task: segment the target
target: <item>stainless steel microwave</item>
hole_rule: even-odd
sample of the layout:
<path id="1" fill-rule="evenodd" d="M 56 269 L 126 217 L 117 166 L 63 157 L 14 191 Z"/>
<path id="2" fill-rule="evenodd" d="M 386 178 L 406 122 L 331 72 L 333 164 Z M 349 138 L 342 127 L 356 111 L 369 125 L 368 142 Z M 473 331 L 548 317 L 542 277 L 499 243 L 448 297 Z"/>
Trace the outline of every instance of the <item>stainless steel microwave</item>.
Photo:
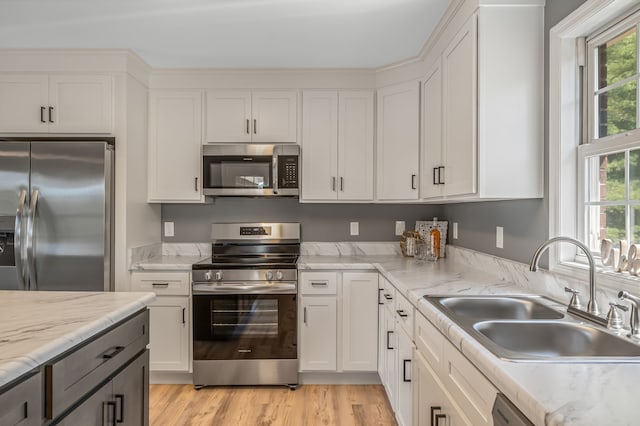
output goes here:
<path id="1" fill-rule="evenodd" d="M 205 196 L 245 196 L 249 197 L 270 196 L 276 196 L 295 197 L 299 196 L 299 182 L 300 146 L 293 144 L 270 145 L 252 144 L 211 144 L 203 146 L 203 192 Z"/>

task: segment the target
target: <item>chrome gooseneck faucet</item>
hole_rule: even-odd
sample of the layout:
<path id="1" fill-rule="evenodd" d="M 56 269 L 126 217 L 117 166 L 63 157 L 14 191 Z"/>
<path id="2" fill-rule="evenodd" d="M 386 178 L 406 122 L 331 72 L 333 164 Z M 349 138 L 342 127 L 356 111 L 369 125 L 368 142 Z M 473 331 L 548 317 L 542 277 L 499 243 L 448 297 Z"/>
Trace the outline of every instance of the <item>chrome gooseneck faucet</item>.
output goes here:
<path id="1" fill-rule="evenodd" d="M 534 254 L 530 264 L 530 270 L 534 272 L 537 271 L 539 259 L 543 252 L 551 245 L 557 242 L 568 242 L 580 248 L 585 254 L 589 263 L 589 300 L 587 306 L 586 312 L 575 306 L 569 306 L 568 311 L 595 322 L 602 323 L 602 318 L 599 316 L 601 312 L 599 310 L 595 295 L 595 271 L 596 271 L 594 258 L 588 248 L 581 242 L 570 237 L 558 236 L 548 240 L 538 247 Z M 568 291 L 573 291 L 567 288 Z"/>

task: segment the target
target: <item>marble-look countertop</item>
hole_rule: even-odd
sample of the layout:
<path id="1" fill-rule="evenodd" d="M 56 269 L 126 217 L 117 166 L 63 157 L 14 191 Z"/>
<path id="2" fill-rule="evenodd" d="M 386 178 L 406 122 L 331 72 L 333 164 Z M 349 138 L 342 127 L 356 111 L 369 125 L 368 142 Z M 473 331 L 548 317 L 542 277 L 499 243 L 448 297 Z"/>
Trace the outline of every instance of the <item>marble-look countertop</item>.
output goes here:
<path id="1" fill-rule="evenodd" d="M 542 294 L 480 269 L 473 269 L 464 263 L 443 259 L 433 262 L 423 261 L 395 256 L 301 256 L 298 263 L 300 270 L 311 269 L 360 270 L 375 269 L 385 276 L 428 319 L 502 392 L 536 425 L 640 425 L 640 415 L 635 406 L 638 400 L 638 384 L 640 380 L 640 364 L 605 364 L 599 363 L 583 364 L 520 362 L 503 361 L 495 356 L 423 298 L 423 295 Z"/>
<path id="2" fill-rule="evenodd" d="M 192 255 L 159 255 L 147 259 L 132 263 L 130 267 L 131 271 L 191 271 L 193 263 L 194 264 L 210 256 Z"/>
<path id="3" fill-rule="evenodd" d="M 0 291 L 0 388 L 8 383 L 106 329 L 147 306 L 155 297 L 154 293 L 113 292 Z"/>

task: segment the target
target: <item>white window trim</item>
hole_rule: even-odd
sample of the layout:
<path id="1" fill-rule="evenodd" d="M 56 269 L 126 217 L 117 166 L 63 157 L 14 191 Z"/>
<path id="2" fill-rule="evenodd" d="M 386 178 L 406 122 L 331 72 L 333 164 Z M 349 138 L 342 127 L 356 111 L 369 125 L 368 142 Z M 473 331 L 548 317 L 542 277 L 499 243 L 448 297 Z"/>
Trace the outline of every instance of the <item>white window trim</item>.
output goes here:
<path id="1" fill-rule="evenodd" d="M 577 238 L 580 234 L 577 220 L 578 192 L 582 190 L 577 181 L 578 165 L 576 148 L 579 144 L 581 107 L 578 81 L 579 77 L 578 64 L 585 62 L 583 44 L 578 42 L 580 38 L 589 36 L 605 24 L 638 4 L 638 0 L 588 0 L 549 31 L 549 91 L 548 95 L 549 133 L 549 237 L 561 235 Z M 573 262 L 576 255 L 576 249 L 572 244 L 553 245 L 549 249 L 549 269 L 559 273 L 587 278 L 586 265 Z M 599 282 L 615 287 L 622 283 L 640 281 L 637 277 L 610 272 L 599 272 Z"/>

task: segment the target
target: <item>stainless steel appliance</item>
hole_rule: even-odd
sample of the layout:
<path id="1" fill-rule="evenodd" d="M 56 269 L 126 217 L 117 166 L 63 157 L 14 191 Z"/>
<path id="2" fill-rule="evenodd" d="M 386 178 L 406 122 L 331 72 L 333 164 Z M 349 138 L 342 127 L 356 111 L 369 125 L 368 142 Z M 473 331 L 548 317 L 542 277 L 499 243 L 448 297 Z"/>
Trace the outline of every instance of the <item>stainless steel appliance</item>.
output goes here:
<path id="1" fill-rule="evenodd" d="M 272 145 L 244 144 L 203 145 L 203 193 L 207 196 L 274 196 L 297 197 L 299 193 L 299 167 L 300 147 L 294 144 Z"/>
<path id="2" fill-rule="evenodd" d="M 113 205 L 112 190 L 113 172 L 113 140 L 5 140 L 0 140 L 0 290 L 74 290 L 103 291 L 112 289 L 112 234 L 111 221 Z"/>
<path id="3" fill-rule="evenodd" d="M 208 385 L 287 385 L 294 389 L 298 381 L 297 336 L 297 274 L 296 263 L 300 248 L 300 225 L 296 223 L 236 223 L 232 224 L 212 224 L 212 257 L 192 265 L 193 321 L 193 383 L 197 388 Z"/>

